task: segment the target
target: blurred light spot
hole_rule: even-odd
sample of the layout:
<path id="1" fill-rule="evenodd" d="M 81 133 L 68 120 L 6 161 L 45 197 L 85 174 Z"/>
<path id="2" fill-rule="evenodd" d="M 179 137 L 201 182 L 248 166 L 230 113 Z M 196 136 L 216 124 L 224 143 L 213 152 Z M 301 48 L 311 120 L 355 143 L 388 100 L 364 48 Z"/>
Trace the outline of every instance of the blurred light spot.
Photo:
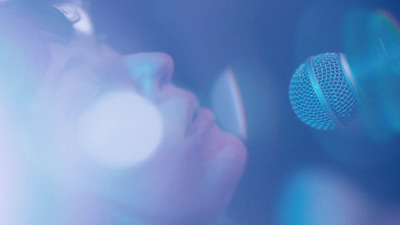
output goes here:
<path id="1" fill-rule="evenodd" d="M 281 197 L 280 218 L 280 225 L 348 225 L 369 224 L 372 220 L 372 204 L 361 191 L 341 177 L 330 172 L 318 169 L 308 169 L 310 170 L 301 171 L 295 174 L 289 181 Z"/>
<path id="2" fill-rule="evenodd" d="M 16 155 L 21 151 L 13 145 L 13 141 L 11 135 L 14 130 L 6 115 L 6 111 L 2 109 L 2 105 L 0 105 L 0 185 L 0 224 L 17 224 L 18 218 L 21 218 L 22 200 L 23 196 L 22 189 L 23 185 L 22 180 L 21 164 L 18 160 Z"/>
<path id="3" fill-rule="evenodd" d="M 222 128 L 230 132 L 243 139 L 247 139 L 247 127 L 246 122 L 245 111 L 240 91 L 234 74 L 231 68 L 227 68 L 221 75 L 217 80 L 214 86 L 212 96 L 212 100 L 213 108 L 216 114 L 217 119 L 219 122 Z"/>
<path id="4" fill-rule="evenodd" d="M 363 102 L 364 106 L 364 112 L 361 116 L 361 124 L 370 135 L 373 138 L 378 141 L 388 141 L 400 133 L 400 105 L 398 98 L 400 91 L 400 30 L 399 23 L 395 17 L 387 10 L 368 11 L 364 10 L 354 10 L 349 12 L 346 18 L 343 29 L 343 41 L 346 55 L 349 60 L 350 67 L 365 98 Z"/>
<path id="5" fill-rule="evenodd" d="M 161 139 L 163 131 L 163 126 L 161 117 L 157 109 L 146 99 L 131 92 L 110 93 L 100 99 L 81 116 L 79 127 L 79 141 L 84 151 L 92 158 L 102 164 L 113 167 L 122 167 L 131 166 L 139 163 L 147 159 L 157 148 Z"/>

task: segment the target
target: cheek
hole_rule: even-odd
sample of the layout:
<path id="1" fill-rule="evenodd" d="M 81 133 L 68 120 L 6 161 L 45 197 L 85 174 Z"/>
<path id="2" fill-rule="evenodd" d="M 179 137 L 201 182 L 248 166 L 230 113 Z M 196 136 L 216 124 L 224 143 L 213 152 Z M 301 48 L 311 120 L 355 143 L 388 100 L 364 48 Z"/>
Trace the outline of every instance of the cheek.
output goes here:
<path id="1" fill-rule="evenodd" d="M 228 164 L 240 166 L 240 165 L 244 164 L 247 158 L 247 151 L 242 141 L 233 135 L 222 130 L 216 125 L 211 130 L 206 137 L 193 141 L 199 143 L 198 145 L 200 149 L 198 151 L 201 155 L 200 157 L 208 161 L 218 160 L 221 164 Z"/>
<path id="2" fill-rule="evenodd" d="M 187 122 L 186 119 L 187 115 L 186 114 L 186 108 L 181 106 L 184 106 L 185 98 L 176 98 L 165 102 L 159 105 L 158 109 L 160 113 L 162 118 L 163 128 L 163 134 L 161 143 L 160 143 L 158 151 L 163 152 L 171 153 L 175 152 L 180 151 L 184 140 L 186 129 Z"/>

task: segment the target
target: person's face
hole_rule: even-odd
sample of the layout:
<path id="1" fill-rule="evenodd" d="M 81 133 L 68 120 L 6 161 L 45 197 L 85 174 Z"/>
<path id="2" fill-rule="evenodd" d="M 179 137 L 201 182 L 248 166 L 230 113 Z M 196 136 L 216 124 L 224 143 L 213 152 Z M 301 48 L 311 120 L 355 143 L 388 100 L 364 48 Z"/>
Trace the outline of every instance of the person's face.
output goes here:
<path id="1" fill-rule="evenodd" d="M 137 212 L 145 217 L 155 215 L 166 220 L 174 218 L 188 219 L 198 215 L 199 222 L 211 220 L 223 211 L 243 170 L 246 159 L 246 150 L 242 142 L 232 135 L 223 131 L 216 125 L 214 115 L 210 110 L 199 107 L 199 103 L 195 95 L 172 84 L 173 62 L 169 55 L 162 53 L 143 53 L 121 56 L 106 46 L 98 45 L 89 38 L 79 38 L 66 45 L 60 44 L 49 44 L 50 56 L 47 72 L 32 103 L 33 127 L 40 127 L 35 134 L 39 137 L 46 137 L 46 141 L 35 144 L 46 150 L 45 171 L 58 182 L 65 184 L 65 191 L 75 190 L 92 193 L 123 205 L 128 211 Z M 145 124 L 138 128 L 133 128 L 130 122 L 120 122 L 129 119 L 130 109 L 133 115 L 144 106 L 136 106 L 134 101 L 123 102 L 121 107 L 107 114 L 101 114 L 103 109 L 98 106 L 111 99 L 126 100 L 125 96 L 136 96 L 148 103 L 146 107 L 153 106 L 160 116 L 162 124 L 160 143 L 139 161 L 132 152 L 140 152 L 146 150 L 136 148 L 134 144 L 140 141 L 141 130 L 151 134 L 159 131 L 148 131 L 152 126 Z M 104 140 L 97 140 L 102 144 L 86 144 L 85 140 L 91 131 L 87 126 L 97 126 L 98 130 L 111 130 L 115 133 L 119 142 L 129 139 L 128 144 L 113 143 L 108 138 L 109 133 L 93 134 Z M 122 111 L 128 111 L 128 117 L 118 118 L 120 112 L 126 116 Z M 105 115 L 103 119 L 91 120 L 95 115 Z M 140 121 L 152 121 L 157 119 L 144 118 Z M 103 121 L 113 121 L 102 126 Z M 118 139 L 121 135 L 126 139 Z M 102 152 L 100 156 L 96 152 Z"/>

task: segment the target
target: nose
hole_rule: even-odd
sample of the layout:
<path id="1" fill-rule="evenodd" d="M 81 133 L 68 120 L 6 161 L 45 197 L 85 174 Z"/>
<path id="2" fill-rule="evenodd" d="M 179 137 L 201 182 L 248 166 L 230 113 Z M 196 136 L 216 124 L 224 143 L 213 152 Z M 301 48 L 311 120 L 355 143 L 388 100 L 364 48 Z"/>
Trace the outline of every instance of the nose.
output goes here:
<path id="1" fill-rule="evenodd" d="M 151 100 L 156 102 L 162 100 L 162 91 L 171 81 L 174 66 L 172 58 L 168 54 L 162 53 L 139 53 L 137 54 L 128 55 L 124 57 L 124 62 L 129 71 L 131 77 L 142 95 L 147 98 Z"/>

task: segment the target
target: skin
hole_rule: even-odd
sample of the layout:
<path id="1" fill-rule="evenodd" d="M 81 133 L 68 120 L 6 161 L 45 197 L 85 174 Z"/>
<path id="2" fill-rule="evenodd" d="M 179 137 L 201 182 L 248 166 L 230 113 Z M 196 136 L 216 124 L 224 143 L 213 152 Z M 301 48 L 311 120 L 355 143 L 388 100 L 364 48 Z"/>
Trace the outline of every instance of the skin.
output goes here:
<path id="1" fill-rule="evenodd" d="M 26 133 L 26 145 L 17 147 L 23 149 L 27 160 L 20 163 L 24 170 L 18 177 L 30 174 L 32 178 L 22 192 L 28 197 L 22 201 L 21 208 L 35 216 L 26 215 L 26 224 L 34 221 L 40 224 L 209 224 L 215 224 L 223 213 L 227 206 L 246 163 L 246 148 L 238 138 L 222 130 L 216 125 L 214 115 L 210 110 L 199 107 L 199 103 L 194 94 L 178 87 L 171 83 L 174 67 L 172 58 L 164 53 L 141 53 L 129 55 L 121 55 L 105 45 L 100 45 L 92 37 L 78 36 L 67 43 L 37 43 L 45 54 L 31 60 L 39 60 L 35 69 L 37 86 L 24 104 L 22 117 L 30 119 L 13 119 L 13 126 L 20 128 L 12 134 L 17 138 L 22 133 Z M 158 110 L 164 123 L 164 133 L 160 145 L 148 159 L 140 164 L 114 168 L 97 162 L 83 152 L 78 139 L 78 126 L 81 117 L 89 105 L 108 93 L 115 93 L 122 91 L 130 91 L 143 97 L 152 103 Z M 46 210 L 37 210 L 39 202 Z M 200 120 L 192 121 L 198 112 Z"/>

